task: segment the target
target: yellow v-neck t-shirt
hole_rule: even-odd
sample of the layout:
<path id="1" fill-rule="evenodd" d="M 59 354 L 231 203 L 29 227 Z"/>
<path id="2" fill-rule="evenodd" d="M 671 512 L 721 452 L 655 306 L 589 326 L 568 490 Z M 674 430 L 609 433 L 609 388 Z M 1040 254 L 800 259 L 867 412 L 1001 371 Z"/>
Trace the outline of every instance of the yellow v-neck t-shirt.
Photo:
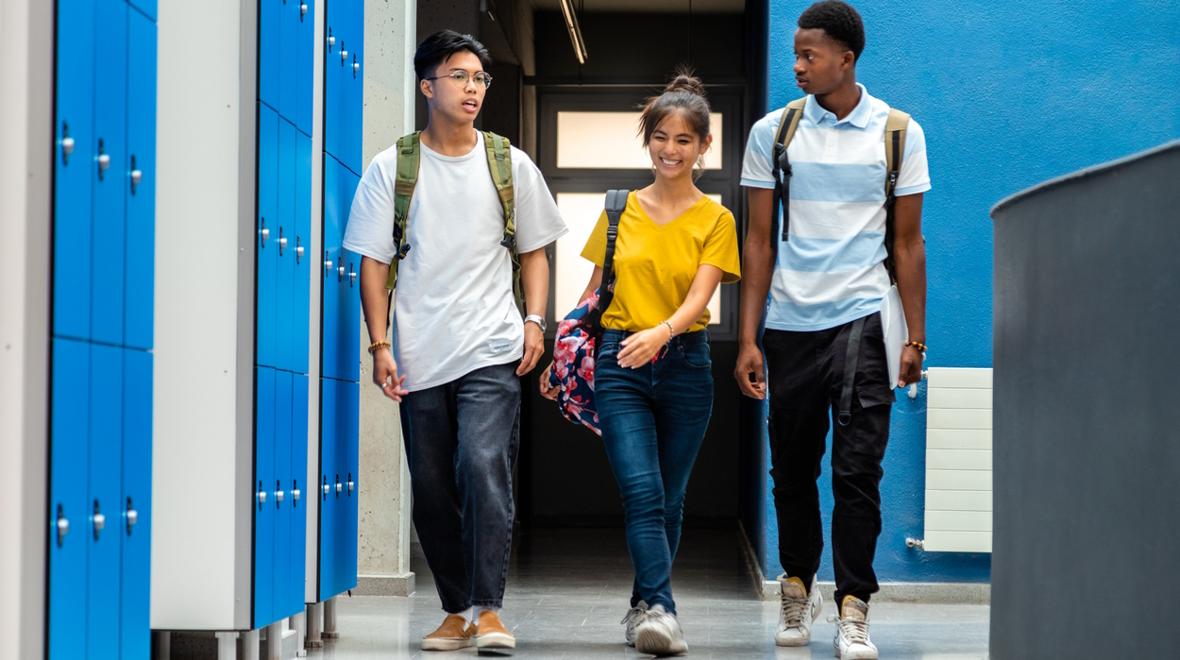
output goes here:
<path id="1" fill-rule="evenodd" d="M 679 216 L 663 224 L 655 223 L 642 208 L 635 192 L 631 192 L 620 221 L 614 257 L 615 293 L 612 303 L 602 318 L 603 327 L 619 330 L 638 331 L 654 327 L 672 316 L 685 300 L 700 264 L 709 264 L 721 269 L 723 284 L 740 280 L 740 260 L 735 219 L 730 210 L 704 195 Z M 603 211 L 581 254 L 596 265 L 602 266 L 605 259 L 607 216 Z M 708 309 L 687 331 L 699 331 L 708 325 L 710 315 Z"/>

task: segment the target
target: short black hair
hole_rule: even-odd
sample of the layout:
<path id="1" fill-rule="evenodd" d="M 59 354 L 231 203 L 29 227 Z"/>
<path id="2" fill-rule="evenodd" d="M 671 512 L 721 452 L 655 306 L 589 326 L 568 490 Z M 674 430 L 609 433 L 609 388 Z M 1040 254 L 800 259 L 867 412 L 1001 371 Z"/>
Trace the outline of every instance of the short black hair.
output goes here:
<path id="1" fill-rule="evenodd" d="M 468 51 L 478 57 L 484 70 L 490 69 L 492 65 L 492 59 L 487 49 L 483 44 L 470 34 L 461 34 L 453 30 L 445 29 L 429 36 L 421 42 L 416 51 L 414 58 L 414 67 L 418 79 L 422 80 L 434 74 L 435 68 L 456 53 L 462 51 Z"/>
<path id="2" fill-rule="evenodd" d="M 802 29 L 821 29 L 831 38 L 843 44 L 854 53 L 855 57 L 858 61 L 865 45 L 865 33 L 862 19 L 856 9 L 842 0 L 823 0 L 808 7 L 798 18 L 798 27 Z"/>

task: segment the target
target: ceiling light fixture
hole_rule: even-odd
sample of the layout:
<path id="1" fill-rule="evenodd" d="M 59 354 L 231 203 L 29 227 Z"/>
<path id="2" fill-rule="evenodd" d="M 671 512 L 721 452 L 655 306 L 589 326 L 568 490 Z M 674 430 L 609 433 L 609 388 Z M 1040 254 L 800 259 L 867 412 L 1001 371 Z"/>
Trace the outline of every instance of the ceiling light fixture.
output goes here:
<path id="1" fill-rule="evenodd" d="M 574 52 L 579 64 L 585 64 L 588 54 L 582 34 L 572 2 L 572 0 L 559 0 L 564 18 L 570 37 Z"/>

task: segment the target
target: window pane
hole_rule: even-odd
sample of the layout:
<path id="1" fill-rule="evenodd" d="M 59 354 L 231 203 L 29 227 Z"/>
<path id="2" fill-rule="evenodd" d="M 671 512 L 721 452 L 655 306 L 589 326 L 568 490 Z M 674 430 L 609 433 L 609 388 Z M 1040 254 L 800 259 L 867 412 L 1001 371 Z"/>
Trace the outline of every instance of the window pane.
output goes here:
<path id="1" fill-rule="evenodd" d="M 604 193 L 558 193 L 556 197 L 559 210 L 570 231 L 557 241 L 555 261 L 555 302 L 554 317 L 559 320 L 575 307 L 593 271 L 593 264 L 581 257 L 581 251 L 602 212 L 605 199 Z M 720 323 L 720 286 L 708 304 L 712 326 Z M 711 194 L 708 196 L 720 203 L 720 195 Z"/>
<path id="2" fill-rule="evenodd" d="M 647 169 L 651 167 L 651 159 L 642 145 L 642 135 L 638 133 L 640 112 L 598 112 L 562 111 L 557 113 L 557 168 L 609 169 Z M 705 170 L 721 170 L 723 149 L 722 136 L 722 115 L 716 112 L 711 114 L 712 146 L 705 156 Z"/>

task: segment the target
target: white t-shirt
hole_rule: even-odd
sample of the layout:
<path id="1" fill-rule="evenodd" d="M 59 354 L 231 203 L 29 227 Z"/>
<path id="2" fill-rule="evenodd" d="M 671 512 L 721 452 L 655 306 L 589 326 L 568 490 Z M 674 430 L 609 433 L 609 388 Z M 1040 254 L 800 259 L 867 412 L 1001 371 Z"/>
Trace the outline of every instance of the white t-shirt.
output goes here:
<path id="1" fill-rule="evenodd" d="M 483 137 L 480 132 L 474 149 L 460 157 L 443 156 L 422 144 L 419 173 L 409 211 L 406 242 L 412 247 L 399 266 L 395 300 L 393 345 L 407 391 L 416 391 L 451 382 L 476 369 L 513 362 L 523 356 L 523 323 L 513 295 L 511 256 L 501 244 L 505 227 L 501 204 L 489 171 Z M 367 168 L 354 197 L 344 239 L 344 248 L 385 263 L 392 263 L 396 250 L 393 238 L 397 145 L 378 154 Z M 568 231 L 539 170 L 524 152 L 511 148 L 518 254 L 545 247 Z"/>

